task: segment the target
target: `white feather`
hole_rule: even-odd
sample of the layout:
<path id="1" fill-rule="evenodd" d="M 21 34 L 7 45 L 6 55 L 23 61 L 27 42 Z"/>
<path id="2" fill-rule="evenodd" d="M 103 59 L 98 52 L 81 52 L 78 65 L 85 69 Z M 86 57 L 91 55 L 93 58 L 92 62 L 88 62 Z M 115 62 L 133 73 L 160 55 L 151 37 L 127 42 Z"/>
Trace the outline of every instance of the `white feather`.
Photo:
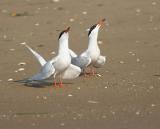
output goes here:
<path id="1" fill-rule="evenodd" d="M 97 60 L 93 65 L 94 65 L 94 67 L 100 68 L 101 67 L 105 64 L 106 60 L 106 57 L 104 56 L 99 56 Z"/>
<path id="2" fill-rule="evenodd" d="M 70 64 L 70 65 L 62 74 L 62 79 L 73 79 L 77 78 L 80 74 L 81 73 L 81 69 L 78 67 L 74 65 Z"/>
<path id="3" fill-rule="evenodd" d="M 24 44 L 34 56 L 38 61 L 39 62 L 41 66 L 43 66 L 47 63 L 45 59 L 39 54 L 30 47 L 28 45 Z"/>

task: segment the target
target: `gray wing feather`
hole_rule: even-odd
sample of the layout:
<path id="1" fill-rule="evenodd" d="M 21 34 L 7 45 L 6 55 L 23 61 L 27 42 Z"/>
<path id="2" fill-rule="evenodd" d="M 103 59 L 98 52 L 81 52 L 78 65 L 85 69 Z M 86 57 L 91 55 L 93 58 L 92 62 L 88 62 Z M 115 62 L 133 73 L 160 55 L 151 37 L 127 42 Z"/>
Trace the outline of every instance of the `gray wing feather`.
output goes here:
<path id="1" fill-rule="evenodd" d="M 52 75 L 54 74 L 55 70 L 55 69 L 51 62 L 47 62 L 37 74 L 32 76 L 32 77 L 28 79 L 30 80 L 34 80 L 38 81 L 39 80 L 43 80 L 48 78 Z"/>
<path id="2" fill-rule="evenodd" d="M 91 62 L 91 59 L 89 57 L 81 56 L 77 56 L 79 57 L 72 58 L 71 63 L 83 69 L 84 68 L 88 66 Z"/>
<path id="3" fill-rule="evenodd" d="M 39 54 L 30 47 L 29 46 L 25 44 L 25 45 L 34 56 L 38 61 L 39 62 L 41 66 L 43 66 L 47 63 L 45 59 Z"/>

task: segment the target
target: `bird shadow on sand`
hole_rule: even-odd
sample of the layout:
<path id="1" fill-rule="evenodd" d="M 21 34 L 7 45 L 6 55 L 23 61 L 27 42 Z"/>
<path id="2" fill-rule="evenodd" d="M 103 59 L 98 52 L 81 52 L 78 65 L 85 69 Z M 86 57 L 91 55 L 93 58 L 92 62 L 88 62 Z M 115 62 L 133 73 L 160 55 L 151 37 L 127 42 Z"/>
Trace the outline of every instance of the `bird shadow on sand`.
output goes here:
<path id="1" fill-rule="evenodd" d="M 22 79 L 24 80 L 18 80 L 14 81 L 14 82 L 23 84 L 24 86 L 29 87 L 39 88 L 43 88 L 51 86 L 54 86 L 53 82 L 54 81 L 50 79 L 39 81 L 31 81 L 27 79 Z M 74 83 L 67 82 L 62 83 L 66 86 L 67 85 L 73 84 Z"/>

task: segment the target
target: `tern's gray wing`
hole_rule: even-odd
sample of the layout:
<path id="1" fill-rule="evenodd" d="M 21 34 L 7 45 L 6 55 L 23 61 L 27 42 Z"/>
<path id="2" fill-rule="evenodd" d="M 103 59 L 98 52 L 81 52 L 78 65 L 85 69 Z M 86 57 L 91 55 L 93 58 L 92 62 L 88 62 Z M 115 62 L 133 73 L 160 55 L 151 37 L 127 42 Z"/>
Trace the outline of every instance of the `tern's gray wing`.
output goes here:
<path id="1" fill-rule="evenodd" d="M 104 56 L 99 56 L 96 63 L 94 63 L 94 67 L 100 68 L 101 67 L 105 64 L 106 61 L 106 57 Z"/>
<path id="2" fill-rule="evenodd" d="M 39 54 L 30 47 L 29 46 L 25 44 L 25 45 L 34 56 L 38 61 L 39 62 L 41 66 L 43 66 L 47 63 L 45 59 Z"/>
<path id="3" fill-rule="evenodd" d="M 72 58 L 71 63 L 83 69 L 88 66 L 91 62 L 91 59 L 89 57 L 81 56 L 77 56 L 79 57 Z"/>
<path id="4" fill-rule="evenodd" d="M 34 80 L 38 81 L 39 80 L 43 80 L 48 78 L 52 75 L 54 74 L 55 70 L 55 69 L 51 62 L 47 62 L 37 74 L 32 76 L 32 77 L 28 79 L 30 80 Z"/>

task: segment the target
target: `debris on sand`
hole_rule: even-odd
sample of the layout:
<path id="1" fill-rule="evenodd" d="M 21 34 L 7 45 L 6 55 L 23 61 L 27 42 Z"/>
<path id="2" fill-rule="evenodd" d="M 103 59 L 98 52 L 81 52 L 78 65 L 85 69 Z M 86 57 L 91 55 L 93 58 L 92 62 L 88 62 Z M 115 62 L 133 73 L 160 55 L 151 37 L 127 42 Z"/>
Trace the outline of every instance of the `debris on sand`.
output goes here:
<path id="1" fill-rule="evenodd" d="M 72 97 L 73 95 L 72 94 L 68 94 L 68 97 Z"/>
<path id="2" fill-rule="evenodd" d="M 155 104 L 151 104 L 151 107 L 155 107 L 156 105 Z"/>
<path id="3" fill-rule="evenodd" d="M 85 15 L 88 13 L 85 11 L 83 11 L 82 14 Z"/>
<path id="4" fill-rule="evenodd" d="M 60 123 L 60 126 L 64 126 L 65 124 L 64 123 Z"/>
<path id="5" fill-rule="evenodd" d="M 52 2 L 56 2 L 54 3 L 60 2 L 60 0 L 52 0 Z"/>
<path id="6" fill-rule="evenodd" d="M 76 88 L 79 90 L 82 88 L 78 87 Z"/>
<path id="7" fill-rule="evenodd" d="M 98 43 L 98 44 L 102 45 L 100 44 L 103 44 L 103 42 L 99 40 Z"/>
<path id="8" fill-rule="evenodd" d="M 70 22 L 74 22 L 76 20 L 74 18 L 70 18 L 69 20 Z"/>
<path id="9" fill-rule="evenodd" d="M 38 96 L 36 96 L 36 99 L 40 99 L 40 97 Z"/>
<path id="10" fill-rule="evenodd" d="M 99 101 L 88 100 L 88 103 L 97 104 L 98 102 Z"/>
<path id="11" fill-rule="evenodd" d="M 99 74 L 95 74 L 99 77 L 101 77 L 103 76 Z"/>
<path id="12" fill-rule="evenodd" d="M 12 12 L 11 11 L 10 16 L 15 17 L 24 16 L 28 16 L 31 15 L 27 12 L 18 12 L 20 13 L 16 12 Z"/>
<path id="13" fill-rule="evenodd" d="M 24 71 L 26 69 L 22 68 L 19 68 L 18 71 Z"/>
<path id="14" fill-rule="evenodd" d="M 141 9 L 137 8 L 136 11 L 136 13 L 140 13 L 141 11 Z"/>
<path id="15" fill-rule="evenodd" d="M 49 54 L 55 55 L 53 54 L 55 54 L 57 53 L 53 51 Z"/>
<path id="16" fill-rule="evenodd" d="M 13 79 L 11 78 L 9 78 L 8 81 L 13 81 Z"/>
<path id="17" fill-rule="evenodd" d="M 17 64 L 20 66 L 26 65 L 26 63 L 25 62 L 21 62 Z"/>
<path id="18" fill-rule="evenodd" d="M 152 2 L 152 5 L 156 5 L 157 4 L 154 0 L 154 2 Z"/>
<path id="19" fill-rule="evenodd" d="M 14 48 L 12 48 L 8 50 L 12 51 L 16 51 L 15 50 Z"/>
<path id="20" fill-rule="evenodd" d="M 27 44 L 25 43 L 27 42 L 23 42 L 19 44 L 24 45 Z"/>
<path id="21" fill-rule="evenodd" d="M 39 26 L 40 24 L 39 23 L 35 23 L 35 26 Z"/>
<path id="22" fill-rule="evenodd" d="M 140 59 L 138 58 L 135 60 L 138 62 L 140 62 Z"/>
<path id="23" fill-rule="evenodd" d="M 41 97 L 45 100 L 47 100 L 47 97 L 45 96 Z"/>
<path id="24" fill-rule="evenodd" d="M 140 111 L 136 111 L 136 115 L 140 115 Z"/>
<path id="25" fill-rule="evenodd" d="M 118 63 L 123 64 L 124 64 L 124 61 L 121 61 Z"/>

